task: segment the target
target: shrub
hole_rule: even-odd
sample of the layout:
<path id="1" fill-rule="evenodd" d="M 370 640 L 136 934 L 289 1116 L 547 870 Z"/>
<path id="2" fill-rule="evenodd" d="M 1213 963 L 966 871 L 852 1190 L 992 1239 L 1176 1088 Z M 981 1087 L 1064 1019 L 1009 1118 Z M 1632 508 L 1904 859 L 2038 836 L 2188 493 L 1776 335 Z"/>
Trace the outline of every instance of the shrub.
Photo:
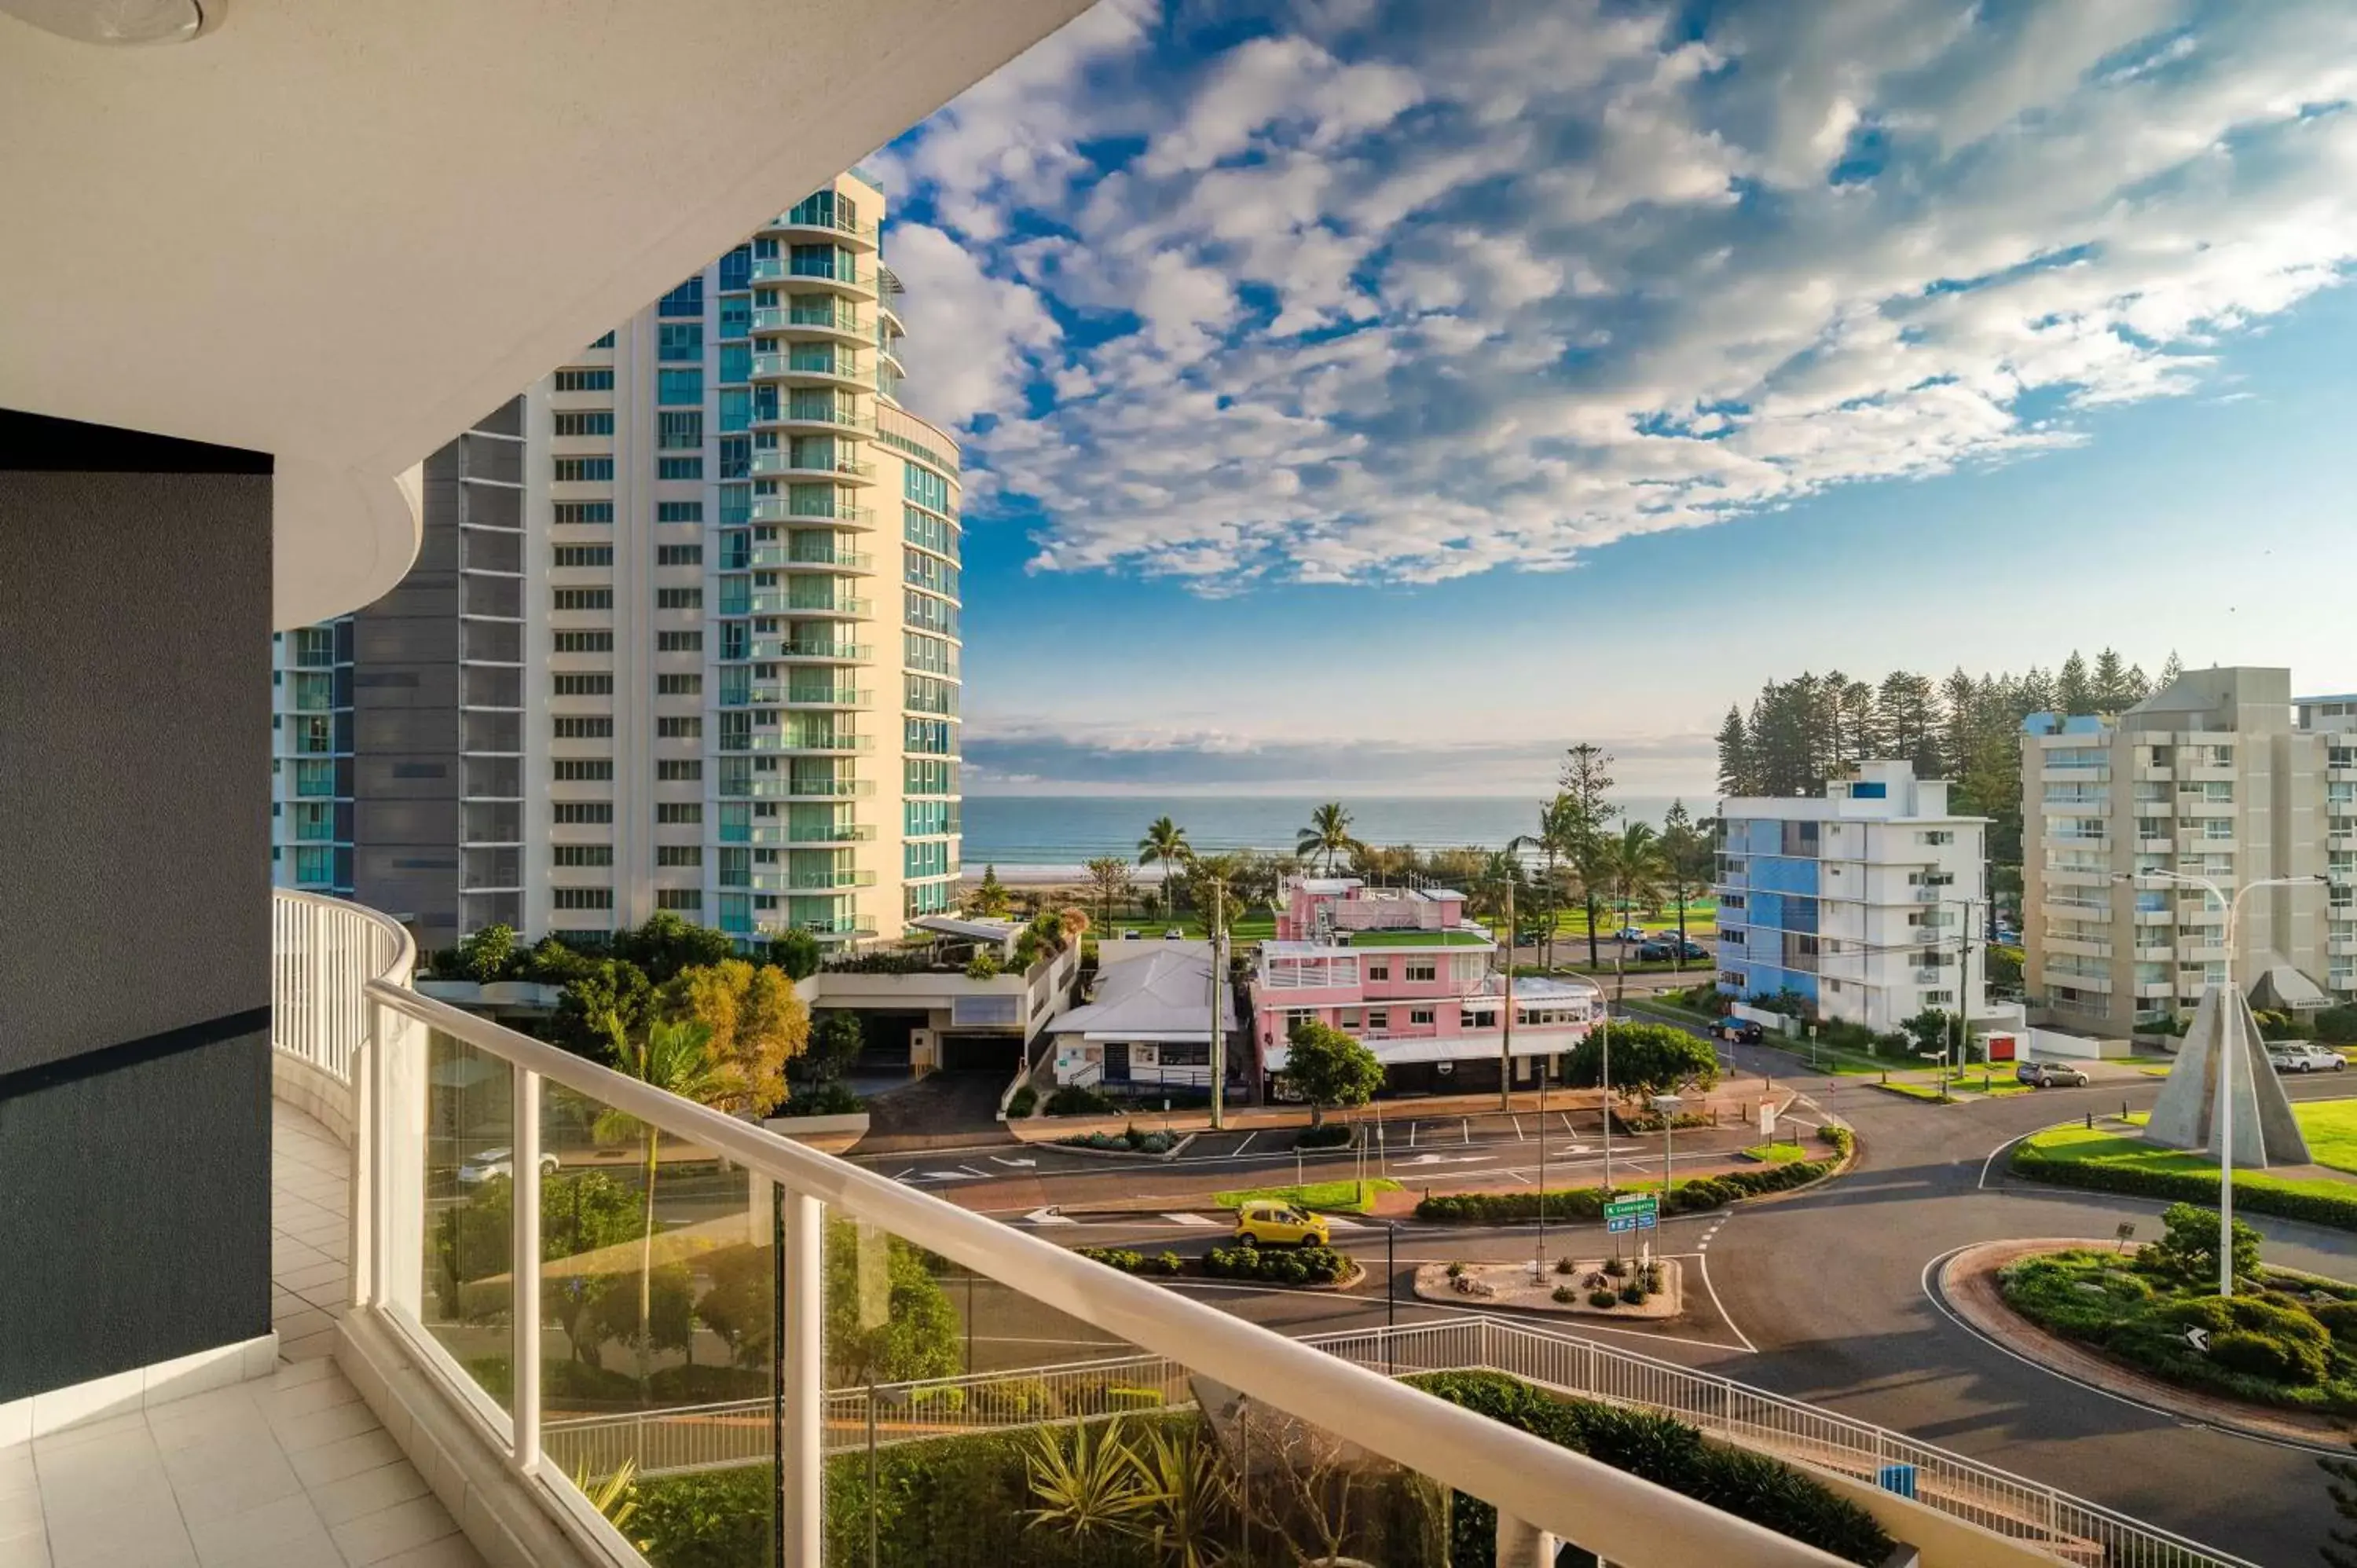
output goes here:
<path id="1" fill-rule="evenodd" d="M 2344 1004 L 2319 1010 L 2314 1017 L 2317 1038 L 2334 1043 L 2357 1043 L 2357 1004 Z"/>
<path id="2" fill-rule="evenodd" d="M 1554 1273 L 1567 1275 L 1577 1272 L 1577 1265 L 1572 1258 L 1566 1256 L 1557 1259 L 1554 1266 Z"/>
<path id="3" fill-rule="evenodd" d="M 1619 1299 L 1617 1293 L 1611 1290 L 1600 1288 L 1590 1292 L 1587 1298 L 1589 1305 L 1601 1309 L 1608 1309 L 1615 1305 Z"/>
<path id="4" fill-rule="evenodd" d="M 1183 1261 L 1177 1252 L 1165 1250 L 1154 1261 L 1155 1271 L 1165 1275 L 1177 1275 L 1183 1271 Z"/>
<path id="5" fill-rule="evenodd" d="M 966 978 L 976 980 L 994 979 L 1000 972 L 999 962 L 994 951 L 988 948 L 982 948 L 976 951 L 965 966 L 963 972 Z"/>
<path id="6" fill-rule="evenodd" d="M 1663 1274 L 1660 1263 L 1654 1261 L 1644 1264 L 1639 1280 L 1647 1294 L 1660 1294 L 1663 1288 Z"/>
<path id="7" fill-rule="evenodd" d="M 1631 1305 L 1641 1305 L 1647 1297 L 1647 1291 L 1641 1283 L 1633 1281 L 1621 1287 L 1618 1294 L 1620 1301 Z"/>
<path id="8" fill-rule="evenodd" d="M 2215 1206 L 2220 1193 L 2215 1175 L 2050 1158 L 2027 1142 L 2017 1148 L 2011 1162 L 2012 1173 L 2027 1179 L 2070 1187 Z M 2234 1198 L 2238 1210 L 2270 1214 L 2349 1230 L 2357 1230 L 2357 1188 L 2349 1196 L 2238 1181 Z"/>
<path id="9" fill-rule="evenodd" d="M 910 1391 L 911 1410 L 920 1413 L 951 1414 L 963 1412 L 967 1402 L 967 1389 L 956 1386 L 920 1387 Z"/>
<path id="10" fill-rule="evenodd" d="M 1079 1085 L 1067 1085 L 1055 1090 L 1047 1101 L 1047 1112 L 1051 1115 L 1099 1114 L 1110 1112 L 1119 1108 L 1113 1100 L 1092 1089 Z"/>
<path id="11" fill-rule="evenodd" d="M 1623 1277 L 1627 1273 L 1629 1265 L 1620 1258 L 1616 1256 L 1603 1262 L 1602 1272 L 1609 1276 L 1617 1279 Z"/>
<path id="12" fill-rule="evenodd" d="M 1352 1268 L 1346 1258 L 1329 1249 L 1318 1247 L 1283 1250 L 1238 1247 L 1214 1249 L 1206 1257 L 1206 1273 L 1214 1276 L 1289 1285 L 1321 1284 L 1345 1278 Z"/>
<path id="13" fill-rule="evenodd" d="M 1296 1139 L 1297 1148 L 1316 1149 L 1346 1146 L 1353 1142 L 1353 1130 L 1346 1123 L 1335 1122 L 1301 1130 Z"/>
<path id="14" fill-rule="evenodd" d="M 1452 1261 L 1446 1265 L 1446 1273 L 1448 1278 L 1458 1278 L 1466 1273 L 1466 1266 L 1461 1261 Z"/>
<path id="15" fill-rule="evenodd" d="M 2314 1305 L 2309 1310 L 2314 1317 L 2334 1340 L 2348 1343 L 2357 1343 L 2357 1302 L 2335 1300 Z"/>
<path id="16" fill-rule="evenodd" d="M 2249 1330 L 2234 1330 L 2213 1337 L 2210 1345 L 2210 1359 L 2224 1369 L 2274 1382 L 2301 1386 L 2322 1382 L 2328 1367 L 2328 1359 L 2322 1348 L 2295 1339 L 2277 1338 Z"/>
<path id="17" fill-rule="evenodd" d="M 1026 1118 L 1032 1115 L 1038 1104 L 1038 1093 L 1031 1085 L 1026 1084 L 1017 1090 L 1010 1099 L 1007 1107 L 1007 1115 L 1011 1118 Z"/>
<path id="18" fill-rule="evenodd" d="M 1828 1122 L 1819 1128 L 1819 1137 L 1835 1151 L 1837 1158 L 1847 1158 L 1855 1147 L 1855 1135 L 1851 1129 L 1845 1125 Z"/>
<path id="19" fill-rule="evenodd" d="M 1567 1305 L 1575 1303 L 1577 1298 L 1576 1291 L 1570 1285 L 1558 1285 L 1551 1292 L 1551 1299 L 1557 1304 Z"/>
<path id="20" fill-rule="evenodd" d="M 808 1117 L 854 1113 L 865 1109 L 865 1101 L 845 1084 L 839 1080 L 829 1080 L 794 1090 L 786 1104 L 780 1108 L 778 1114 L 782 1117 Z"/>

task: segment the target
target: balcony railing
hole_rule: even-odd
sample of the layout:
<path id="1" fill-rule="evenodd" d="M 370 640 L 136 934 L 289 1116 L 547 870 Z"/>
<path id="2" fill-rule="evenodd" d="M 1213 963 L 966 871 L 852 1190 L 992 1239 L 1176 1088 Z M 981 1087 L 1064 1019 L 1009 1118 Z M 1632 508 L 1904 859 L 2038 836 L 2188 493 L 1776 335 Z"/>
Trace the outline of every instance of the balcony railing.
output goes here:
<path id="1" fill-rule="evenodd" d="M 1302 1497 L 1364 1485 L 1362 1520 L 1453 1487 L 1518 1520 L 1631 1568 L 1700 1563 L 1831 1565 L 1828 1554 L 1397 1382 L 1408 1372 L 1485 1367 L 1571 1395 L 1677 1415 L 1717 1439 L 1868 1482 L 1909 1466 L 1913 1500 L 1883 1496 L 1876 1511 L 1934 1509 L 2065 1561 L 2209 1565 L 2234 1561 L 2035 1483 L 1784 1397 L 1603 1346 L 1481 1316 L 1296 1341 L 409 990 L 414 947 L 393 922 L 352 906 L 281 892 L 274 902 L 274 1043 L 281 1056 L 348 1094 L 354 1132 L 352 1317 L 389 1337 L 450 1421 L 497 1456 L 462 1487 L 509 1487 L 592 1557 L 625 1564 L 640 1559 L 573 1484 L 633 1466 L 642 1489 L 675 1475 L 742 1476 L 749 1551 L 811 1568 L 862 1563 L 894 1518 L 873 1499 L 920 1485 L 923 1455 L 973 1434 L 1006 1433 L 1045 1452 L 1095 1419 L 1142 1409 L 1254 1455 L 1245 1477 L 1306 1475 Z M 1076 1367 L 1025 1351 L 1087 1337 L 1117 1354 Z M 959 1297 L 994 1329 L 984 1368 L 960 1332 Z M 755 1396 L 714 1404 L 703 1385 L 733 1378 Z M 899 1377 L 911 1347 L 946 1365 Z M 1009 1528 L 1006 1520 L 973 1518 L 952 1528 Z M 404 1415 L 394 1430 L 436 1442 Z"/>

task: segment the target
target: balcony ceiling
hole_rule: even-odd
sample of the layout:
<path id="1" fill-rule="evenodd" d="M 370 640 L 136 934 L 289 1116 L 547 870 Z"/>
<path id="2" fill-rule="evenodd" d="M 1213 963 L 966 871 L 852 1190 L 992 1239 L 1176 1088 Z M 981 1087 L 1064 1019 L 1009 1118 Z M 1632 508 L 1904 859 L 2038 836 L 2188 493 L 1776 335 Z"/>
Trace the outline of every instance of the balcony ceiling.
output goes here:
<path id="1" fill-rule="evenodd" d="M 205 0 L 214 25 L 186 45 L 116 48 L 70 42 L 0 15 L 0 406 L 273 453 L 276 459 L 275 624 L 289 627 L 355 608 L 393 586 L 415 553 L 418 463 L 425 454 L 780 211 L 1085 7 L 1086 0 Z"/>

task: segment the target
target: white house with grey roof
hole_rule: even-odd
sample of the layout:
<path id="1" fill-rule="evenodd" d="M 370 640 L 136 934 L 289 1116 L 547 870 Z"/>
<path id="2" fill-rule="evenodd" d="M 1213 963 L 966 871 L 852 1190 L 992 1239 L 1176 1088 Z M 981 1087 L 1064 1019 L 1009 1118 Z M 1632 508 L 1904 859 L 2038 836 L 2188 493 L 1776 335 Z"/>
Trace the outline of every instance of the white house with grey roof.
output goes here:
<path id="1" fill-rule="evenodd" d="M 1234 1043 L 1237 1022 L 1232 986 L 1214 984 L 1214 961 L 1208 942 L 1165 941 L 1125 952 L 1123 944 L 1109 942 L 1100 946 L 1102 968 L 1092 1002 L 1059 1015 L 1048 1026 L 1054 1042 L 1052 1069 L 1056 1084 L 1145 1093 L 1166 1088 L 1208 1090 L 1211 1081 L 1211 1025 L 1214 993 L 1223 1032 Z"/>

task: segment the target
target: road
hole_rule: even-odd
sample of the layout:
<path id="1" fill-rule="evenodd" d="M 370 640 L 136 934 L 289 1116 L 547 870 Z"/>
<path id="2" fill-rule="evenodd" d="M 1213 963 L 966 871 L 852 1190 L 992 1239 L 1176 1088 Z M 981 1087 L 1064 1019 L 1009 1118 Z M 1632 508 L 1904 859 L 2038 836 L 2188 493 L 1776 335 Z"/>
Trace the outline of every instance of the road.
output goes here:
<path id="1" fill-rule="evenodd" d="M 1859 1079 L 1804 1078 L 1802 1115 L 1828 1111 L 1857 1129 L 1862 1156 L 1849 1176 L 1814 1192 L 1664 1222 L 1659 1247 L 1687 1262 L 1694 1311 L 1658 1332 L 1550 1318 L 1551 1326 L 1721 1373 L 1897 1429 L 2270 1566 L 2307 1568 L 2335 1519 L 2312 1453 L 2194 1425 L 2107 1396 L 2026 1363 L 1949 1319 L 1925 1292 L 1926 1267 L 1962 1245 L 2015 1236 L 2110 1237 L 2122 1221 L 2157 1236 L 2159 1203 L 2009 1184 L 1991 1157 L 2015 1136 L 2088 1112 L 2150 1105 L 2157 1079 L 1942 1107 L 1883 1094 Z M 992 1207 L 1049 1240 L 1199 1254 L 1224 1236 L 1178 1201 L 1224 1170 L 1237 1186 L 1292 1178 L 1293 1156 L 1258 1160 L 1248 1146 L 1155 1167 L 1080 1168 L 1033 1149 L 1037 1168 L 974 1176 L 1010 1200 Z M 1368 1266 L 1369 1279 L 1351 1294 L 1300 1293 L 1191 1280 L 1171 1287 L 1288 1334 L 1420 1319 L 1461 1309 L 1407 1297 L 1416 1262 L 1529 1257 L 1542 1250 L 1531 1228 L 1446 1228 L 1405 1220 L 1391 1234 L 1397 1276 L 1386 1279 L 1381 1225 L 1338 1230 L 1335 1242 Z M 1455 1130 L 1419 1125 L 1416 1153 L 1480 1156 L 1480 1171 L 1535 1176 L 1532 1140 L 1485 1116 Z M 2274 1261 L 2348 1278 L 2357 1267 L 2357 1236 L 2253 1215 Z M 1051 1202 L 1078 1213 L 1115 1195 L 1136 1197 L 1141 1179 L 1171 1182 L 1171 1211 L 1067 1225 L 1035 1211 Z M 1592 1114 L 1551 1144 L 1549 1180 L 1598 1180 L 1599 1161 L 1572 1144 L 1597 1142 Z M 1642 1154 L 1616 1138 L 1615 1169 L 1658 1178 L 1659 1138 Z M 1544 1255 L 1606 1245 L 1593 1223 L 1577 1237 L 1555 1226 Z M 1783 1076 L 1794 1070 L 1790 1056 L 1743 1047 L 1738 1066 Z M 2346 1086 L 2300 1080 L 2287 1085 L 2295 1098 L 2331 1098 Z"/>

